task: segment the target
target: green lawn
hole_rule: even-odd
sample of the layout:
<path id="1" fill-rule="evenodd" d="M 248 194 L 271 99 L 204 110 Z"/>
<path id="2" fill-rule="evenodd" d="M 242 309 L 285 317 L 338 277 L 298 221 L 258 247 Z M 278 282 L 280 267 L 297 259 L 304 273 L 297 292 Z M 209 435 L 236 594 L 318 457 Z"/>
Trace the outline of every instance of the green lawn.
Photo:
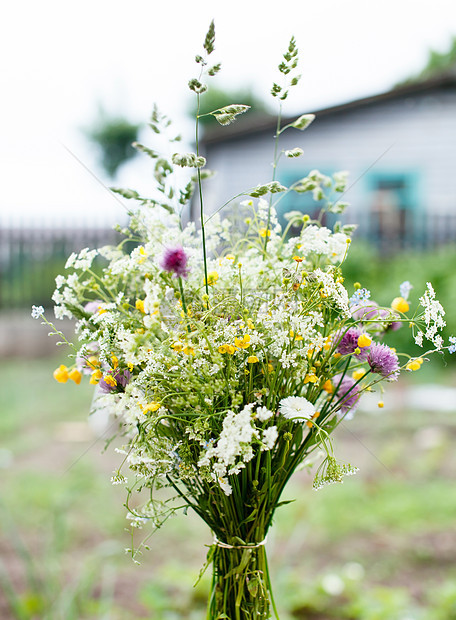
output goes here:
<path id="1" fill-rule="evenodd" d="M 177 516 L 150 538 L 139 567 L 123 552 L 131 543 L 125 516 L 123 489 L 110 483 L 110 475 L 120 458 L 111 445 L 103 455 L 104 442 L 91 436 L 87 421 L 92 395 L 91 385 L 56 384 L 51 373 L 61 360 L 47 359 L 28 361 L 3 361 L 0 366 L 3 387 L 0 393 L 0 558 L 0 615 L 1 619 L 39 620 L 146 620 L 202 620 L 209 575 L 205 576 L 197 588 L 193 586 L 212 538 L 204 525 L 192 514 Z M 359 466 L 361 471 L 342 484 L 313 492 L 309 472 L 300 471 L 289 486 L 286 499 L 297 499 L 279 510 L 267 544 L 277 603 L 283 620 L 456 620 L 456 494 L 454 490 L 456 413 L 438 413 L 397 410 L 391 404 L 377 414 L 361 413 L 339 428 L 335 442 L 337 456 Z M 454 376 L 439 373 L 439 380 L 454 383 Z"/>

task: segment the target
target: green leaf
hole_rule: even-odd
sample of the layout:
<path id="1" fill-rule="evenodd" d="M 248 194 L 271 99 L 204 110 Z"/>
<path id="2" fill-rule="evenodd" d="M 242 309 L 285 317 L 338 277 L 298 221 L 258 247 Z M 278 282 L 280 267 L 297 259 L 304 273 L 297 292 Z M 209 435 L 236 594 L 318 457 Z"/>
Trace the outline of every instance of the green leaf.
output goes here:
<path id="1" fill-rule="evenodd" d="M 247 586 L 249 593 L 252 597 L 256 597 L 258 592 L 259 586 L 259 579 L 256 577 L 247 581 Z"/>

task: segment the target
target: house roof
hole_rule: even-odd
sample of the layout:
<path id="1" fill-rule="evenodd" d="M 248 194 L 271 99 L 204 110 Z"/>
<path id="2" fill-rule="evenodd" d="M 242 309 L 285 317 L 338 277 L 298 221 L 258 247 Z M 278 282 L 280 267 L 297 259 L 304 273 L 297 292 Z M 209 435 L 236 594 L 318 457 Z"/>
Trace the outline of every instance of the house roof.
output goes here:
<path id="1" fill-rule="evenodd" d="M 386 92 L 362 98 L 312 111 L 316 115 L 320 118 L 326 116 L 334 115 L 362 108 L 369 107 L 391 101 L 409 98 L 413 96 L 448 89 L 454 89 L 456 85 L 456 68 L 428 79 L 398 86 Z M 203 145 L 209 146 L 230 141 L 246 139 L 258 134 L 275 130 L 277 121 L 275 117 L 271 115 L 258 114 L 249 116 L 240 117 L 235 124 L 228 127 L 217 127 L 206 132 L 202 140 Z M 294 121 L 298 115 L 283 119 L 283 125 Z"/>

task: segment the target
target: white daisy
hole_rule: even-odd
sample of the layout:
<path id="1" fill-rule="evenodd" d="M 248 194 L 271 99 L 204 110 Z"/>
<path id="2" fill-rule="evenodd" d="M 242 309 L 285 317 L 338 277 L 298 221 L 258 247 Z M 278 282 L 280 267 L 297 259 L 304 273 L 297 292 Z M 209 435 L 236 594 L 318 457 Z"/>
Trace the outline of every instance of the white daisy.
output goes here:
<path id="1" fill-rule="evenodd" d="M 303 397 L 298 397 L 290 396 L 280 401 L 279 408 L 280 413 L 287 419 L 294 419 L 299 418 L 306 419 L 310 419 L 315 412 L 315 406 Z"/>

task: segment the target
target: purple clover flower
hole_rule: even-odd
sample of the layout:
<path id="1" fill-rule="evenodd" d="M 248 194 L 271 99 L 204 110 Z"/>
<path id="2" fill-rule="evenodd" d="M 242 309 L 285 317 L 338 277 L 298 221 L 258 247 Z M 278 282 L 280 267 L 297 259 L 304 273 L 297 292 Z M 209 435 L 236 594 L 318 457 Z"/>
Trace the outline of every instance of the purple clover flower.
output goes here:
<path id="1" fill-rule="evenodd" d="M 358 386 L 353 378 L 345 375 L 341 381 L 342 374 L 339 374 L 333 377 L 333 383 L 337 390 L 336 393 L 336 398 L 340 407 L 340 413 L 344 416 L 350 411 L 353 413 L 356 409 L 361 395 Z"/>
<path id="2" fill-rule="evenodd" d="M 364 300 L 351 307 L 351 313 L 354 319 L 362 321 L 366 321 L 371 320 L 377 316 L 379 308 L 377 303 L 373 301 L 369 300 Z"/>
<path id="3" fill-rule="evenodd" d="M 173 273 L 178 277 L 187 277 L 188 273 L 187 262 L 189 258 L 182 247 L 177 247 L 172 249 L 170 248 L 166 249 L 163 255 L 160 266 L 164 270 Z"/>
<path id="4" fill-rule="evenodd" d="M 358 347 L 358 339 L 362 332 L 359 328 L 355 327 L 351 327 L 341 336 L 341 331 L 336 335 L 337 351 L 342 355 L 346 355 L 353 354 Z M 368 347 L 363 347 L 365 348 L 360 348 L 360 353 L 356 355 L 357 359 L 363 360 L 367 358 L 368 351 Z"/>
<path id="5" fill-rule="evenodd" d="M 369 322 L 369 330 L 372 334 L 380 335 L 388 331 L 396 331 L 402 327 L 402 322 L 393 320 L 393 316 L 399 318 L 398 313 L 388 308 L 379 307 L 377 303 L 370 300 L 366 300 L 351 308 L 351 313 L 354 319 L 363 322 Z M 376 321 L 378 319 L 378 323 L 372 321 Z"/>
<path id="6" fill-rule="evenodd" d="M 372 372 L 379 374 L 389 381 L 397 380 L 400 372 L 398 357 L 395 352 L 391 350 L 391 348 L 384 344 L 374 343 L 370 347 L 368 353 L 367 360 Z"/>

